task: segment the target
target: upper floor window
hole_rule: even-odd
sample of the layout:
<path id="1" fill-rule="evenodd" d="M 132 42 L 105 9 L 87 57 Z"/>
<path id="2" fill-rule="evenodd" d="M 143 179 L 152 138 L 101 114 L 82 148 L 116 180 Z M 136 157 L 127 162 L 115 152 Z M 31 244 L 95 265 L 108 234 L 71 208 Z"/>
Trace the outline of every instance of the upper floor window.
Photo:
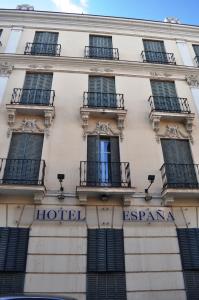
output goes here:
<path id="1" fill-rule="evenodd" d="M 173 53 L 166 53 L 165 47 L 163 41 L 145 40 L 143 40 L 144 47 L 144 51 L 142 53 L 142 57 L 144 62 L 158 63 L 165 64 L 175 64 L 175 59 Z"/>
<path id="2" fill-rule="evenodd" d="M 85 50 L 85 56 L 89 58 L 108 59 L 119 59 L 119 55 L 118 50 L 117 48 L 113 48 L 112 41 L 112 37 L 108 36 L 104 36 L 90 35 L 89 38 L 89 45 Z"/>
<path id="3" fill-rule="evenodd" d="M 58 38 L 58 33 L 56 32 L 44 32 L 36 31 L 35 34 L 33 43 L 27 43 L 26 46 L 25 50 L 25 54 L 36 55 L 58 56 L 60 55 L 61 48 L 61 44 L 57 44 Z"/>
<path id="4" fill-rule="evenodd" d="M 195 54 L 195 60 L 198 67 L 199 65 L 199 45 L 193 45 L 193 47 Z"/>

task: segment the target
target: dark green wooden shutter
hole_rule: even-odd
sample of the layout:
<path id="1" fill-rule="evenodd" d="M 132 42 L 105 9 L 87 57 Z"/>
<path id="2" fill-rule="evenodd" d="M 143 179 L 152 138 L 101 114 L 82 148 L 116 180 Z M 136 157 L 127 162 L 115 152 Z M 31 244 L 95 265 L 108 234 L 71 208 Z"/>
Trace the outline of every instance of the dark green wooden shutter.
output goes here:
<path id="1" fill-rule="evenodd" d="M 164 45 L 164 42 L 162 41 L 144 40 L 143 41 L 144 46 L 146 61 L 149 62 L 162 63 L 166 63 L 168 62 Z"/>
<path id="2" fill-rule="evenodd" d="M 110 137 L 111 153 L 111 180 L 112 186 L 120 186 L 121 184 L 121 179 L 120 162 L 119 145 L 119 138 L 117 137 Z"/>
<path id="3" fill-rule="evenodd" d="M 87 274 L 87 300 L 126 300 L 126 290 L 125 273 L 121 273 L 120 272 L 116 273 L 91 273 Z"/>
<path id="4" fill-rule="evenodd" d="M 4 271 L 5 270 L 6 260 L 7 251 L 8 245 L 9 229 L 10 228 L 0 228 L 0 272 Z"/>
<path id="5" fill-rule="evenodd" d="M 119 229 L 108 229 L 106 230 L 107 236 L 107 272 L 125 272 L 124 257 L 124 253 L 123 230 Z"/>
<path id="6" fill-rule="evenodd" d="M 102 36 L 98 36 L 90 35 L 89 40 L 90 49 L 89 54 L 90 57 L 103 58 L 113 59 L 113 54 L 112 37 Z"/>
<path id="7" fill-rule="evenodd" d="M 199 57 L 199 45 L 193 45 L 193 50 L 194 48 L 195 55 Z"/>
<path id="8" fill-rule="evenodd" d="M 43 134 L 16 133 L 13 133 L 7 160 L 4 172 L 4 183 L 21 184 L 37 184 L 39 173 L 41 156 L 43 144 Z"/>
<path id="9" fill-rule="evenodd" d="M 0 272 L 0 295 L 12 295 L 10 294 L 16 295 L 16 293 L 23 293 L 24 285 L 24 281 L 25 275 L 24 273 L 8 272 Z"/>
<path id="10" fill-rule="evenodd" d="M 34 55 L 34 54 L 49 55 L 55 55 L 56 53 L 56 47 L 58 39 L 58 33 L 54 32 L 36 32 L 31 50 L 31 54 Z"/>
<path id="11" fill-rule="evenodd" d="M 161 139 L 162 148 L 163 152 L 164 160 L 166 164 L 166 174 L 168 182 L 171 187 L 180 187 L 197 188 L 198 186 L 196 174 L 195 169 L 193 163 L 191 152 L 188 140 L 163 139 Z"/>
<path id="12" fill-rule="evenodd" d="M 199 271 L 184 271 L 183 274 L 184 275 L 185 287 L 187 298 L 187 300 L 198 300 L 199 298 Z"/>
<path id="13" fill-rule="evenodd" d="M 116 97 L 115 92 L 116 94 L 115 85 L 115 78 L 113 77 L 89 76 L 89 92 L 91 92 L 88 99 L 88 104 L 89 106 L 106 107 L 116 107 Z"/>
<path id="14" fill-rule="evenodd" d="M 97 155 L 98 147 L 99 140 L 97 136 L 88 136 L 87 139 L 87 185 L 92 185 L 96 186 L 97 176 L 97 172 L 98 164 L 97 166 L 98 159 Z"/>
<path id="15" fill-rule="evenodd" d="M 161 111 L 181 112 L 181 109 L 179 101 L 177 97 L 177 95 L 174 82 L 164 81 L 159 81 L 151 80 L 151 83 L 152 93 L 154 97 L 154 101 L 155 109 Z"/>
<path id="16" fill-rule="evenodd" d="M 24 104 L 37 104 L 48 105 L 50 100 L 50 92 L 52 85 L 53 74 L 51 73 L 27 73 L 25 78 L 22 95 L 21 96 L 20 102 Z"/>

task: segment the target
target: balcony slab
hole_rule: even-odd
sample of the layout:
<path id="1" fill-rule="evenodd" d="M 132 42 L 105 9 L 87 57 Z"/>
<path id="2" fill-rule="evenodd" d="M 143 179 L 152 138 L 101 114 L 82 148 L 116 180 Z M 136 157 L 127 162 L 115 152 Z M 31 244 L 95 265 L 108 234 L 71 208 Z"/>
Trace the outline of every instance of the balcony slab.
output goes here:
<path id="1" fill-rule="evenodd" d="M 199 199 L 199 188 L 192 188 L 194 189 L 186 188 L 165 188 L 164 190 L 163 188 L 162 195 L 163 203 L 166 205 L 172 204 L 175 201 L 181 199 Z"/>

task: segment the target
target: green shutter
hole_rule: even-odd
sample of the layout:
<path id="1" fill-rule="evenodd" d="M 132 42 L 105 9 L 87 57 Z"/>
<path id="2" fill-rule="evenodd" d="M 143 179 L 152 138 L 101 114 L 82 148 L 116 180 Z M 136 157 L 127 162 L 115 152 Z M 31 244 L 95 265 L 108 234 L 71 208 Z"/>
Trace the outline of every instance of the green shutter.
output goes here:
<path id="1" fill-rule="evenodd" d="M 199 57 L 199 45 L 193 45 L 193 50 L 194 48 L 195 55 Z"/>
<path id="2" fill-rule="evenodd" d="M 110 137 L 111 153 L 111 182 L 112 186 L 120 186 L 121 184 L 121 178 L 120 161 L 119 144 L 119 138 L 117 137 Z"/>
<path id="3" fill-rule="evenodd" d="M 4 180 L 3 178 L 4 183 L 21 184 L 37 184 L 39 175 L 41 154 L 42 154 L 43 140 L 43 134 L 16 133 L 13 133 L 7 160 L 4 172 Z"/>
<path id="4" fill-rule="evenodd" d="M 165 48 L 164 46 L 164 42 L 162 41 L 144 40 L 143 41 L 145 53 L 145 57 L 147 62 L 162 63 L 167 63 L 168 61 L 166 54 Z"/>
<path id="5" fill-rule="evenodd" d="M 162 148 L 163 152 L 164 160 L 166 164 L 166 172 L 167 180 L 171 188 L 172 187 L 180 187 L 197 188 L 198 186 L 195 169 L 193 163 L 191 152 L 188 140 L 163 139 L 161 139 Z"/>
<path id="6" fill-rule="evenodd" d="M 56 50 L 58 38 L 58 33 L 54 32 L 36 32 L 31 50 L 31 54 L 34 55 L 36 54 L 41 55 L 56 55 Z"/>
<path id="7" fill-rule="evenodd" d="M 27 73 L 25 78 L 22 95 L 21 96 L 20 102 L 24 104 L 37 104 L 48 105 L 50 100 L 50 92 L 52 85 L 53 74 L 51 73 Z"/>
<path id="8" fill-rule="evenodd" d="M 195 271 L 185 271 L 183 272 L 185 284 L 186 296 L 187 294 L 187 300 L 198 300 L 199 298 L 199 271 L 193 270 Z"/>
<path id="9" fill-rule="evenodd" d="M 87 173 L 86 171 L 87 177 L 87 185 L 96 186 L 97 176 L 97 171 L 98 165 L 97 167 L 98 155 L 97 157 L 98 146 L 99 140 L 97 136 L 87 136 Z"/>
<path id="10" fill-rule="evenodd" d="M 113 54 L 112 37 L 102 36 L 98 36 L 90 35 L 89 40 L 89 44 L 90 48 L 89 51 L 89 55 L 90 57 L 106 59 L 111 59 L 113 58 Z"/>
<path id="11" fill-rule="evenodd" d="M 6 260 L 7 251 L 8 245 L 9 229 L 7 228 L 0 228 L 0 272 L 4 271 L 5 270 Z"/>
<path id="12" fill-rule="evenodd" d="M 161 111 L 166 111 L 181 112 L 181 109 L 179 101 L 177 97 L 177 95 L 174 82 L 166 81 L 161 81 L 151 80 L 151 83 L 152 93 L 154 97 L 154 101 L 155 109 Z"/>
<path id="13" fill-rule="evenodd" d="M 24 283 L 25 275 L 24 273 L 8 272 L 0 272 L 0 295 L 11 295 L 11 294 L 15 295 L 18 293 L 23 293 L 24 289 Z"/>

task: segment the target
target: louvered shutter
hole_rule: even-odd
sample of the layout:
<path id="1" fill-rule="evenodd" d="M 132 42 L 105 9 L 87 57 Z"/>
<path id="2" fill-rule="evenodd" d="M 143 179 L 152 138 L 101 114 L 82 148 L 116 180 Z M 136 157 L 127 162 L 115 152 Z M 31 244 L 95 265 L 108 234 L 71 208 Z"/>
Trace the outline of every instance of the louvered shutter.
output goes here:
<path id="1" fill-rule="evenodd" d="M 47 55 L 55 55 L 56 53 L 56 49 L 58 38 L 58 33 L 54 32 L 36 32 L 35 35 L 32 47 L 31 52 L 32 55 L 36 54 Z"/>
<path id="2" fill-rule="evenodd" d="M 147 62 L 162 63 L 166 63 L 168 62 L 164 45 L 164 43 L 165 42 L 161 41 L 143 40 L 144 47 L 146 59 Z"/>
<path id="3" fill-rule="evenodd" d="M 23 293 L 24 286 L 24 282 L 25 274 L 23 273 L 7 272 L 0 272 L 0 295 L 4 295 L 8 294 L 11 295 L 11 294 L 16 295 L 16 293 Z"/>
<path id="4" fill-rule="evenodd" d="M 125 271 L 124 262 L 124 255 L 123 236 L 123 230 L 117 229 L 107 229 L 107 271 L 110 272 L 123 272 Z"/>
<path id="5" fill-rule="evenodd" d="M 166 111 L 177 112 L 181 112 L 181 109 L 179 101 L 177 97 L 177 95 L 174 82 L 160 81 L 151 80 L 152 93 L 154 97 L 154 101 L 155 109 L 159 111 Z"/>
<path id="6" fill-rule="evenodd" d="M 161 141 L 163 152 L 164 160 L 166 164 L 166 174 L 168 183 L 170 187 L 178 187 L 197 188 L 198 186 L 196 174 L 195 169 L 193 163 L 191 152 L 189 144 L 189 141 L 185 140 L 165 139 L 161 139 Z"/>
<path id="7" fill-rule="evenodd" d="M 187 300 L 198 300 L 199 294 L 198 296 L 199 279 L 199 271 L 184 271 L 183 274 L 184 275 L 185 287 L 187 298 Z"/>
<path id="8" fill-rule="evenodd" d="M 87 300 L 126 300 L 126 290 L 125 273 L 121 273 L 117 272 L 119 273 L 93 273 L 87 274 Z"/>
<path id="9" fill-rule="evenodd" d="M 7 228 L 0 228 L 0 272 L 4 271 L 5 270 L 6 260 L 7 251 L 8 245 L 9 229 Z"/>
<path id="10" fill-rule="evenodd" d="M 104 94 L 102 106 L 105 107 L 109 107 L 114 108 L 118 105 L 116 105 L 115 82 L 115 78 L 113 77 L 102 77 L 102 89 Z"/>
<path id="11" fill-rule="evenodd" d="M 121 177 L 120 162 L 119 145 L 119 138 L 117 137 L 110 137 L 111 153 L 111 182 L 112 186 L 121 186 Z"/>
<path id="12" fill-rule="evenodd" d="M 8 157 L 5 168 L 4 173 L 4 180 L 3 178 L 4 183 L 21 184 L 38 184 L 38 179 L 40 166 L 40 162 L 43 144 L 43 135 L 41 134 L 18 133 L 14 133 L 12 136 Z"/>
<path id="13" fill-rule="evenodd" d="M 102 77 L 98 76 L 90 76 L 89 79 L 89 84 L 88 91 L 89 89 L 88 106 L 91 107 L 101 107 L 102 105 L 103 96 L 102 83 Z"/>
<path id="14" fill-rule="evenodd" d="M 112 37 L 102 36 L 98 36 L 90 35 L 89 39 L 90 51 L 89 55 L 90 57 L 105 58 L 112 59 L 113 57 L 112 41 Z"/>
<path id="15" fill-rule="evenodd" d="M 199 57 L 199 45 L 193 45 L 193 48 L 196 56 Z"/>
<path id="16" fill-rule="evenodd" d="M 51 73 L 27 73 L 25 79 L 24 83 L 23 90 L 20 101 L 23 104 L 33 104 L 44 105 L 48 105 L 50 100 L 50 90 L 51 90 L 53 74 Z"/>
<path id="17" fill-rule="evenodd" d="M 88 136 L 87 139 L 87 185 L 90 186 L 96 186 L 97 182 L 97 171 L 99 167 L 99 166 L 97 153 L 99 145 L 98 147 L 99 140 L 97 136 Z"/>

